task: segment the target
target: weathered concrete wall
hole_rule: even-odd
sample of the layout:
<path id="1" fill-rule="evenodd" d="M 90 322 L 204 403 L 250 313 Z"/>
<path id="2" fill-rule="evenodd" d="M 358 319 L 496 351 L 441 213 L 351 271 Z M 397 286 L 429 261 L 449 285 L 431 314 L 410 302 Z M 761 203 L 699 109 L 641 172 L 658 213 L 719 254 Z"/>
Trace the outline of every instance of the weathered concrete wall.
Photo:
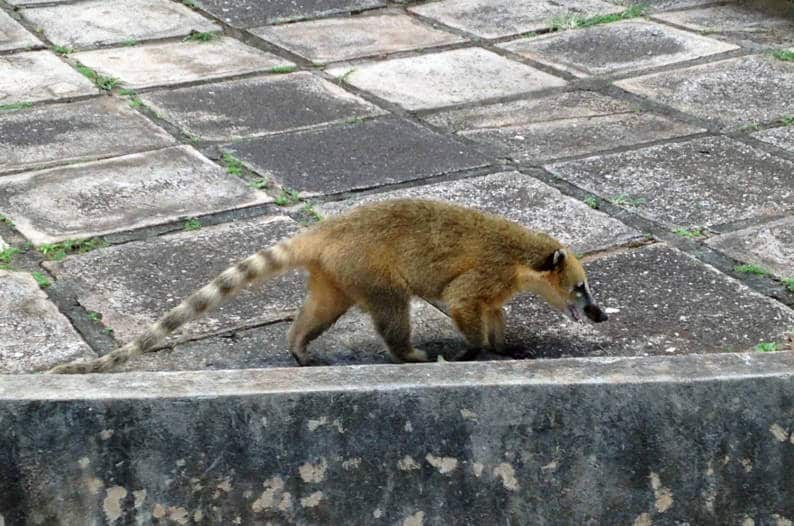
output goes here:
<path id="1" fill-rule="evenodd" d="M 794 507 L 794 353 L 669 357 L 665 358 L 556 360 L 490 363 L 339 367 L 63 377 L 49 376 L 0 376 L 0 524 L 314 524 L 638 524 L 792 524 Z"/>

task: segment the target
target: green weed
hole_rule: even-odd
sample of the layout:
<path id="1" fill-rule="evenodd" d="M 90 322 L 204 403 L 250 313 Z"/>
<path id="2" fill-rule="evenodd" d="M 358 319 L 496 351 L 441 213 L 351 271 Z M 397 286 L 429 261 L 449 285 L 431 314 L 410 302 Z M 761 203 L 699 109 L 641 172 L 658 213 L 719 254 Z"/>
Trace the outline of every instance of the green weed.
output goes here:
<path id="1" fill-rule="evenodd" d="M 91 80 L 96 86 L 105 91 L 109 91 L 116 87 L 119 83 L 119 80 L 113 77 L 101 75 L 92 69 L 78 62 L 74 65 L 76 69 L 87 78 Z"/>
<path id="2" fill-rule="evenodd" d="M 778 344 L 775 342 L 761 342 L 755 346 L 755 350 L 759 352 L 776 352 L 778 349 Z"/>
<path id="3" fill-rule="evenodd" d="M 299 193 L 296 191 L 286 187 L 283 187 L 279 196 L 277 196 L 275 200 L 275 204 L 279 206 L 288 206 L 297 203 L 299 200 Z"/>
<path id="4" fill-rule="evenodd" d="M 574 13 L 565 13 L 552 18 L 548 22 L 552 30 L 558 31 L 567 29 L 584 28 L 638 17 L 644 15 L 647 10 L 647 6 L 639 4 L 631 6 L 619 13 L 601 15 L 597 15 L 589 17 Z"/>
<path id="5" fill-rule="evenodd" d="M 106 247 L 107 243 L 100 238 L 93 238 L 82 240 L 67 240 L 57 243 L 47 243 L 37 246 L 38 251 L 48 259 L 57 261 L 65 258 L 68 254 L 75 253 L 86 253 L 96 249 Z"/>
<path id="6" fill-rule="evenodd" d="M 584 202 L 586 205 L 593 209 L 598 209 L 599 206 L 597 198 L 594 196 L 590 195 L 586 197 L 585 196 Z"/>
<path id="7" fill-rule="evenodd" d="M 306 203 L 301 210 L 301 212 L 312 220 L 316 222 L 322 221 L 322 216 L 316 211 L 311 203 Z"/>
<path id="8" fill-rule="evenodd" d="M 74 52 L 74 49 L 67 46 L 55 45 L 51 46 L 51 50 L 57 54 L 62 55 L 66 55 L 70 54 Z"/>
<path id="9" fill-rule="evenodd" d="M 705 237 L 706 234 L 702 228 L 677 228 L 672 231 L 678 236 L 691 239 L 695 239 Z"/>
<path id="10" fill-rule="evenodd" d="M 101 321 L 102 317 L 101 313 L 100 313 L 93 311 L 88 311 L 87 314 L 88 319 L 92 321 L 97 323 Z"/>
<path id="11" fill-rule="evenodd" d="M 782 61 L 794 61 L 794 51 L 788 50 L 775 50 L 770 54 L 775 58 Z"/>
<path id="12" fill-rule="evenodd" d="M 786 287 L 788 291 L 793 292 L 794 292 L 794 278 L 783 278 L 782 281 Z"/>
<path id="13" fill-rule="evenodd" d="M 284 65 L 282 66 L 275 66 L 270 69 L 270 73 L 279 74 L 285 74 L 295 72 L 298 68 L 293 65 Z"/>
<path id="14" fill-rule="evenodd" d="M 20 252 L 19 248 L 12 247 L 8 247 L 0 252 L 0 262 L 5 263 L 10 263 L 14 255 Z"/>
<path id="15" fill-rule="evenodd" d="M 784 126 L 790 126 L 794 125 L 794 116 L 790 115 L 784 115 L 778 119 L 778 122 L 782 124 Z"/>
<path id="16" fill-rule="evenodd" d="M 51 284 L 49 280 L 46 275 L 41 272 L 37 271 L 33 271 L 31 274 L 38 285 L 42 288 L 48 288 Z"/>
<path id="17" fill-rule="evenodd" d="M 634 198 L 629 196 L 625 194 L 620 194 L 609 199 L 612 203 L 619 206 L 627 206 L 631 207 L 636 206 L 643 204 L 646 200 L 641 197 Z"/>
<path id="18" fill-rule="evenodd" d="M 241 176 L 243 172 L 243 163 L 237 158 L 233 155 L 228 153 L 223 153 L 222 159 L 226 167 L 227 173 L 237 176 Z"/>
<path id="19" fill-rule="evenodd" d="M 753 264 L 743 264 L 734 267 L 734 271 L 739 273 L 756 275 L 763 276 L 770 274 L 768 271 L 757 265 Z"/>
<path id="20" fill-rule="evenodd" d="M 3 105 L 0 105 L 0 111 L 10 111 L 29 108 L 33 106 L 31 102 L 18 102 L 16 103 L 7 104 Z"/>
<path id="21" fill-rule="evenodd" d="M 202 227 L 202 223 L 196 218 L 188 218 L 183 225 L 183 229 L 186 231 L 192 231 L 200 229 Z"/>
<path id="22" fill-rule="evenodd" d="M 269 180 L 266 178 L 257 178 L 249 183 L 250 186 L 255 189 L 261 190 L 267 188 L 269 185 Z"/>
<path id="23" fill-rule="evenodd" d="M 194 31 L 184 38 L 184 41 L 189 41 L 208 42 L 217 38 L 217 34 L 210 32 L 198 32 Z"/>
<path id="24" fill-rule="evenodd" d="M 4 215 L 0 214 L 0 223 L 6 224 L 7 225 L 11 227 L 15 226 L 14 222 Z"/>

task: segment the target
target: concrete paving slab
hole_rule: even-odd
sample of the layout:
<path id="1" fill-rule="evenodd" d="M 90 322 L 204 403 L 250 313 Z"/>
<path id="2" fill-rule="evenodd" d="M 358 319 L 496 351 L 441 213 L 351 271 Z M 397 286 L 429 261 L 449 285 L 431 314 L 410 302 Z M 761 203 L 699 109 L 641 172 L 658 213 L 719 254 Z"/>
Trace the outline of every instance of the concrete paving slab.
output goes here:
<path id="1" fill-rule="evenodd" d="M 619 87 L 724 126 L 738 126 L 751 123 L 772 121 L 792 112 L 791 100 L 794 95 L 794 64 L 765 56 L 748 56 L 624 80 L 614 83 Z"/>
<path id="2" fill-rule="evenodd" d="M 72 238 L 83 238 L 178 220 L 184 217 L 231 209 L 273 200 L 265 194 L 251 189 L 241 180 L 231 175 L 189 147 L 182 146 L 149 152 L 133 154 L 113 159 L 0 177 L 0 211 L 15 222 L 17 229 L 36 245 Z"/>
<path id="3" fill-rule="evenodd" d="M 541 301 L 529 296 L 515 299 L 507 308 L 506 342 L 509 351 L 517 356 L 540 358 L 555 358 L 573 356 L 618 356 L 673 355 L 752 350 L 759 342 L 780 341 L 794 326 L 794 311 L 771 299 L 756 293 L 738 282 L 678 251 L 661 244 L 618 252 L 586 263 L 589 283 L 597 302 L 610 313 L 608 321 L 599 324 L 579 323 L 568 321 Z"/>
<path id="4" fill-rule="evenodd" d="M 766 130 L 752 134 L 753 137 L 757 139 L 774 145 L 780 148 L 794 153 L 794 126 L 786 126 Z M 791 108 L 793 113 L 794 113 L 794 108 Z"/>
<path id="5" fill-rule="evenodd" d="M 294 0 L 287 2 L 280 0 L 198 0 L 200 7 L 235 27 L 250 27 L 301 19 L 318 17 L 385 6 L 387 2 L 383 0 Z"/>
<path id="6" fill-rule="evenodd" d="M 307 72 L 298 72 L 293 74 L 263 77 L 177 89 L 164 90 L 143 94 L 139 97 L 163 118 L 178 125 L 183 131 L 207 140 L 228 140 L 272 134 L 290 130 L 304 129 L 334 122 L 386 113 L 377 107 L 333 84 Z"/>
<path id="7" fill-rule="evenodd" d="M 188 8 L 177 3 L 166 0 L 130 0 L 119 3 L 109 3 L 103 0 L 91 0 L 84 2 L 55 5 L 47 7 L 36 7 L 21 10 L 22 15 L 42 29 L 49 40 L 60 45 L 79 48 L 96 45 L 121 43 L 130 40 L 144 40 L 188 35 L 192 30 L 200 32 L 219 31 L 221 27 Z"/>
<path id="8" fill-rule="evenodd" d="M 487 165 L 487 160 L 469 147 L 443 135 L 436 133 L 409 121 L 393 118 L 380 118 L 357 123 L 247 140 L 230 144 L 223 147 L 262 175 L 274 179 L 281 184 L 308 194 L 330 194 L 431 177 Z"/>
<path id="9" fill-rule="evenodd" d="M 430 2 L 409 8 L 413 12 L 439 21 L 449 26 L 472 33 L 484 38 L 497 38 L 525 32 L 535 31 L 549 27 L 549 22 L 553 17 L 570 13 L 574 13 L 584 16 L 620 12 L 623 8 L 609 3 L 596 0 L 561 0 L 557 1 L 545 0 L 446 0 L 439 2 Z"/>
<path id="10" fill-rule="evenodd" d="M 526 163 L 534 163 L 546 160 L 584 154 L 705 131 L 657 114 L 636 112 L 631 104 L 592 92 L 567 92 L 531 100 L 523 100 L 439 113 L 424 117 L 430 122 L 453 130 L 458 134 L 482 144 L 484 148 L 494 155 Z"/>
<path id="11" fill-rule="evenodd" d="M 575 252 L 590 252 L 641 238 L 639 232 L 608 216 L 574 199 L 563 196 L 559 191 L 529 176 L 516 172 L 503 172 L 495 174 L 468 179 L 401 189 L 393 191 L 356 197 L 339 202 L 330 202 L 316 206 L 321 214 L 336 214 L 360 204 L 398 198 L 417 198 L 443 200 L 497 214 L 519 223 L 529 228 L 547 232 L 572 247 Z"/>
<path id="12" fill-rule="evenodd" d="M 710 34 L 715 34 L 719 38 L 727 38 L 773 45 L 782 45 L 794 43 L 794 22 L 786 13 L 784 9 L 773 11 L 759 9 L 757 5 L 726 4 L 695 9 L 655 14 L 653 18 L 678 25 L 694 31 L 698 31 Z"/>
<path id="13" fill-rule="evenodd" d="M 236 222 L 158 237 L 150 240 L 119 245 L 45 264 L 57 277 L 60 284 L 76 291 L 78 300 L 86 309 L 101 313 L 103 322 L 114 330 L 114 335 L 123 342 L 133 338 L 168 310 L 235 262 L 296 232 L 298 225 L 286 217 L 270 217 Z M 243 291 L 239 297 L 185 327 L 181 334 L 186 337 L 205 335 L 222 330 L 255 325 L 284 319 L 293 315 L 303 301 L 303 279 L 298 273 L 289 273 L 267 283 L 264 287 Z"/>
<path id="14" fill-rule="evenodd" d="M 250 30 L 253 34 L 274 43 L 318 64 L 393 52 L 411 50 L 461 42 L 464 38 L 428 26 L 406 15 L 394 13 L 368 16 L 323 19 L 289 24 L 271 26 Z"/>
<path id="15" fill-rule="evenodd" d="M 77 60 L 102 74 L 118 78 L 129 88 L 140 88 L 183 83 L 200 80 L 218 78 L 260 71 L 267 71 L 274 67 L 294 65 L 270 53 L 261 51 L 228 37 L 220 37 L 206 42 L 174 42 L 81 52 L 71 55 Z"/>
<path id="16" fill-rule="evenodd" d="M 780 213 L 790 209 L 794 198 L 794 163 L 776 157 L 764 151 L 726 137 L 708 137 L 677 143 L 659 145 L 629 152 L 595 156 L 581 160 L 547 165 L 550 172 L 615 203 L 632 208 L 642 215 L 671 227 L 711 226 L 723 223 Z"/>
<path id="17" fill-rule="evenodd" d="M 94 94 L 99 92 L 89 80 L 72 69 L 52 53 L 48 51 L 33 51 L 0 56 L 0 105 L 7 105 L 19 102 L 34 102 L 44 100 L 50 100 Z"/>
<path id="18" fill-rule="evenodd" d="M 34 46 L 43 46 L 42 42 L 36 38 L 6 12 L 0 10 L 0 51 L 4 51 L 22 49 Z"/>
<path id="19" fill-rule="evenodd" d="M 173 347 L 139 356 L 120 367 L 118 371 L 161 371 L 182 370 L 253 369 L 273 367 L 298 367 L 297 363 L 289 352 L 286 343 L 286 336 L 291 322 L 276 322 L 271 324 L 230 334 L 178 344 Z M 316 363 L 342 365 L 394 363 L 367 315 L 355 308 L 345 315 L 331 328 L 310 345 L 309 353 Z M 465 341 L 457 333 L 450 319 L 434 307 L 421 300 L 414 300 L 412 304 L 412 341 L 415 347 L 425 350 L 435 360 L 440 353 L 448 359 L 465 350 Z"/>
<path id="20" fill-rule="evenodd" d="M 566 91 L 548 96 L 524 99 L 488 105 L 435 112 L 421 117 L 424 121 L 453 132 L 470 129 L 480 129 L 497 128 L 509 125 L 522 125 L 562 119 L 600 116 L 634 111 L 636 106 L 621 100 L 590 91 Z"/>
<path id="21" fill-rule="evenodd" d="M 696 133 L 704 130 L 652 113 L 625 113 L 612 115 L 566 119 L 520 126 L 511 126 L 495 129 L 464 131 L 459 134 L 482 144 L 494 155 L 524 163 L 537 163 L 553 159 L 586 154 Z"/>
<path id="22" fill-rule="evenodd" d="M 7 0 L 7 4 L 17 7 L 21 7 L 30 5 L 47 4 L 53 4 L 67 2 L 72 0 Z"/>
<path id="23" fill-rule="evenodd" d="M 512 61 L 480 48 L 468 48 L 423 55 L 417 57 L 399 58 L 349 67 L 330 68 L 329 72 L 333 75 L 344 78 L 345 82 L 411 110 L 426 109 L 563 86 L 567 83 L 561 79 L 520 63 Z"/>
<path id="24" fill-rule="evenodd" d="M 737 46 L 656 23 L 639 20 L 628 20 L 620 22 L 598 25 L 573 31 L 566 31 L 525 39 L 521 39 L 498 45 L 500 47 L 536 61 L 564 70 L 578 77 L 624 73 L 635 70 L 661 66 L 737 49 Z"/>
<path id="25" fill-rule="evenodd" d="M 794 278 L 794 217 L 788 217 L 780 220 L 715 237 L 707 240 L 707 244 L 739 261 L 756 264 L 782 278 Z"/>
<path id="26" fill-rule="evenodd" d="M 657 12 L 674 10 L 690 8 L 704 5 L 713 4 L 714 0 L 606 0 L 622 6 L 639 5 L 647 6 L 650 11 Z"/>
<path id="27" fill-rule="evenodd" d="M 97 356 L 79 336 L 68 321 L 49 300 L 29 273 L 0 270 L 0 373 L 26 373 L 45 370 L 56 364 L 75 359 L 91 359 Z"/>
<path id="28" fill-rule="evenodd" d="M 160 148 L 174 144 L 175 140 L 163 130 L 119 100 L 111 97 L 101 97 L 82 102 L 50 105 L 0 114 L 0 173 L 16 170 L 45 167 L 56 164 L 114 156 Z"/>

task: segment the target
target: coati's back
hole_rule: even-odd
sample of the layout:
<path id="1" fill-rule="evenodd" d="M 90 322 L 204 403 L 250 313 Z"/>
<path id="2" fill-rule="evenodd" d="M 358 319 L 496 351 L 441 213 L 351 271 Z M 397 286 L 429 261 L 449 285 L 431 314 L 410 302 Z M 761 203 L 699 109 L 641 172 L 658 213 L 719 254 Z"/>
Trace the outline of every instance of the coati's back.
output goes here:
<path id="1" fill-rule="evenodd" d="M 495 276 L 512 271 L 517 263 L 535 267 L 562 245 L 547 234 L 529 231 L 517 224 L 497 216 L 439 201 L 399 199 L 361 206 L 346 213 L 324 221 L 305 234 L 305 240 L 322 269 L 348 283 L 378 280 L 379 276 L 388 281 L 403 278 L 416 295 L 437 299 L 446 285 L 457 276 L 473 268 L 483 268 Z"/>

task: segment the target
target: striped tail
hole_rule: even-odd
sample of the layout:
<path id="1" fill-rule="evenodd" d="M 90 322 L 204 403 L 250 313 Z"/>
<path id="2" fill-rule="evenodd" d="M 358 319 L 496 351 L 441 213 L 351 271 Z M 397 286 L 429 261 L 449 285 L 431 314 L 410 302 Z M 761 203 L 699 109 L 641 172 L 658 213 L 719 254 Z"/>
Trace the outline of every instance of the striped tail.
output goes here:
<path id="1" fill-rule="evenodd" d="M 124 363 L 134 356 L 149 351 L 159 344 L 170 334 L 190 321 L 195 319 L 236 295 L 244 287 L 257 281 L 263 281 L 285 272 L 294 266 L 292 240 L 285 240 L 272 247 L 261 250 L 225 270 L 212 281 L 194 293 L 148 328 L 145 332 L 129 343 L 95 360 L 87 362 L 74 362 L 54 367 L 47 373 L 60 374 L 70 374 L 106 372 L 118 365 Z"/>

